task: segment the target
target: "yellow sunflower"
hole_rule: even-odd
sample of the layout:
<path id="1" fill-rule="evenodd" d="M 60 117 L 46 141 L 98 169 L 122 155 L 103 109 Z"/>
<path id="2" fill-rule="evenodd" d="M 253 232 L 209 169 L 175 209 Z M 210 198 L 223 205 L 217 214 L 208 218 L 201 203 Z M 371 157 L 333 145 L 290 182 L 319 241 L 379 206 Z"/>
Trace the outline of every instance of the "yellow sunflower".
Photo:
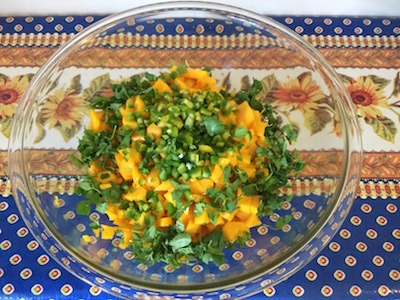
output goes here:
<path id="1" fill-rule="evenodd" d="M 84 105 L 82 97 L 75 94 L 74 91 L 66 91 L 59 89 L 51 96 L 47 100 L 42 109 L 40 119 L 42 124 L 47 124 L 51 130 L 51 128 L 56 128 L 64 133 L 80 127 L 81 121 L 87 110 L 86 106 Z"/>
<path id="2" fill-rule="evenodd" d="M 27 75 L 21 76 L 23 75 L 18 75 L 11 79 L 6 77 L 0 77 L 0 119 L 11 118 L 14 114 L 17 106 L 21 99 L 22 95 L 27 87 L 29 83 L 29 78 Z"/>
<path id="3" fill-rule="evenodd" d="M 381 111 L 378 107 L 384 108 L 388 108 L 389 105 L 382 89 L 369 77 L 360 76 L 355 80 L 345 82 L 346 85 L 353 102 L 356 106 L 358 111 L 363 118 L 368 119 L 375 119 L 378 117 L 383 117 L 383 113 Z"/>
<path id="4" fill-rule="evenodd" d="M 305 73 L 296 78 L 293 78 L 288 81 L 283 83 L 279 83 L 276 90 L 273 95 L 277 100 L 279 104 L 287 107 L 290 109 L 298 109 L 303 113 L 307 110 L 314 109 L 318 108 L 318 104 L 316 101 L 323 99 L 325 96 L 320 88 L 315 81 L 311 80 L 311 73 Z"/>

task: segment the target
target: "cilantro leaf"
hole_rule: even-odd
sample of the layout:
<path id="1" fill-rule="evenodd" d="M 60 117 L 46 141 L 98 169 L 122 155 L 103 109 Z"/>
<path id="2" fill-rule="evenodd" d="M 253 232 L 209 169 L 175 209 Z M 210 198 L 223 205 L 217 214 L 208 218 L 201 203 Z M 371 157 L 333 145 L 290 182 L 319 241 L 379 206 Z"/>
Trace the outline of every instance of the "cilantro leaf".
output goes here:
<path id="1" fill-rule="evenodd" d="M 218 119 L 213 117 L 207 116 L 206 115 L 203 119 L 207 132 L 210 136 L 215 136 L 215 135 L 223 133 L 225 131 L 225 127 L 221 120 Z"/>
<path id="2" fill-rule="evenodd" d="M 169 245 L 172 247 L 172 251 L 175 252 L 179 249 L 188 246 L 192 241 L 192 239 L 189 233 L 178 233 L 173 239 L 169 241 Z"/>
<path id="3" fill-rule="evenodd" d="M 77 205 L 77 206 L 76 210 L 78 214 L 83 215 L 89 215 L 91 211 L 91 207 L 89 201 L 87 200 L 81 200 Z"/>

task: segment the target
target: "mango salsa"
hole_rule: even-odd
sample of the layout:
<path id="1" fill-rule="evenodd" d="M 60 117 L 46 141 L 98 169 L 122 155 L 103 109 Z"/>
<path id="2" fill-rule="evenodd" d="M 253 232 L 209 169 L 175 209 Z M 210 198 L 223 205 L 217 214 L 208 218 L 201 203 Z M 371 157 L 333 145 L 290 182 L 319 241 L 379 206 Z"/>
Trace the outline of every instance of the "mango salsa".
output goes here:
<path id="1" fill-rule="evenodd" d="M 300 171 L 304 164 L 297 159 L 298 153 L 288 151 L 285 145 L 293 143 L 296 135 L 290 126 L 281 128 L 275 118 L 272 106 L 268 103 L 261 103 L 256 96 L 263 86 L 256 79 L 250 89 L 237 92 L 230 92 L 217 85 L 217 81 L 208 70 L 188 69 L 185 64 L 171 67 L 170 72 L 162 72 L 158 77 L 148 73 L 143 76 L 135 75 L 131 79 L 112 86 L 114 95 L 107 98 L 95 98 L 89 110 L 90 124 L 78 146 L 81 156 L 75 160 L 86 166 L 88 171 L 75 192 L 85 197 L 77 206 L 78 213 L 89 214 L 93 207 L 107 216 L 110 224 L 92 224 L 94 234 L 105 240 L 120 238 L 119 247 L 131 249 L 135 259 L 151 264 L 157 261 L 165 261 L 176 268 L 186 261 L 195 260 L 220 264 L 224 262 L 223 249 L 232 244 L 242 245 L 249 239 L 252 228 L 261 225 L 261 218 L 269 214 L 287 199 L 279 195 L 279 189 L 284 186 L 292 171 Z M 266 184 L 272 175 L 279 173 L 280 179 L 271 184 Z M 86 243 L 91 238 L 86 235 L 82 240 Z"/>

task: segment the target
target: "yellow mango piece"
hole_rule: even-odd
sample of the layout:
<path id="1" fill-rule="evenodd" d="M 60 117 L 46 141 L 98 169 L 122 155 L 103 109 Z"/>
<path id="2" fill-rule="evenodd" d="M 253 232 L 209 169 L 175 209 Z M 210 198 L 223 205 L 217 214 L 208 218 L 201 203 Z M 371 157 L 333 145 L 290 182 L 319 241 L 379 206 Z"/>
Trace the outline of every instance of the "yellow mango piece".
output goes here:
<path id="1" fill-rule="evenodd" d="M 258 208 L 260 204 L 260 200 L 261 196 L 244 196 L 244 194 L 238 202 L 239 209 L 250 214 L 256 215 L 258 211 Z"/>
<path id="2" fill-rule="evenodd" d="M 158 139 L 160 138 L 162 134 L 162 130 L 161 127 L 157 126 L 156 124 L 152 123 L 147 128 L 147 134 L 151 134 L 154 138 L 154 139 Z"/>
<path id="3" fill-rule="evenodd" d="M 244 222 L 247 227 L 250 228 L 261 225 L 262 224 L 258 217 L 256 215 L 252 214 L 249 215 L 249 216 Z"/>
<path id="4" fill-rule="evenodd" d="M 195 224 L 195 223 L 193 219 L 189 219 L 189 220 L 185 228 L 185 231 L 190 234 L 194 234 L 197 233 L 200 227 L 200 225 L 199 224 Z"/>
<path id="5" fill-rule="evenodd" d="M 221 225 L 225 224 L 225 219 L 220 216 L 218 216 L 217 221 L 215 225 Z"/>
<path id="6" fill-rule="evenodd" d="M 239 221 L 230 221 L 232 222 L 228 222 L 222 227 L 222 231 L 225 239 L 231 241 L 229 242 L 233 242 L 236 241 L 238 237 L 242 236 L 245 232 L 249 232 L 249 229 L 243 222 Z"/>
<path id="7" fill-rule="evenodd" d="M 194 194 L 204 195 L 206 192 L 208 188 L 212 188 L 214 187 L 214 183 L 212 179 L 207 178 L 205 179 L 190 181 L 188 183 L 190 187 L 191 193 Z"/>
<path id="8" fill-rule="evenodd" d="M 137 121 L 133 120 L 129 120 L 127 119 L 129 118 L 124 116 L 122 120 L 122 122 L 123 126 L 127 126 L 134 131 L 136 130 L 138 123 L 137 125 Z"/>
<path id="9" fill-rule="evenodd" d="M 92 109 L 89 111 L 90 123 L 88 129 L 93 131 L 96 133 L 101 130 L 103 130 L 107 128 L 106 124 L 103 124 L 103 120 L 105 113 L 106 112 L 102 111 L 96 112 L 96 111 Z"/>
<path id="10" fill-rule="evenodd" d="M 238 161 L 238 158 L 236 153 L 232 154 L 234 155 L 229 155 L 229 164 L 232 168 L 236 166 Z"/>
<path id="11" fill-rule="evenodd" d="M 245 127 L 248 129 L 251 127 L 254 121 L 254 116 L 252 108 L 249 105 L 247 101 L 244 101 L 244 102 L 240 104 L 237 108 L 238 108 L 238 112 L 236 114 L 236 123 Z"/>
<path id="12" fill-rule="evenodd" d="M 100 183 L 108 183 L 113 182 L 117 184 L 121 183 L 122 181 L 122 180 L 117 174 L 111 173 L 108 171 L 103 171 L 98 173 L 97 172 L 96 180 Z"/>
<path id="13" fill-rule="evenodd" d="M 242 212 L 249 213 L 250 215 L 250 207 L 252 199 L 251 196 L 248 196 L 242 195 L 239 200 L 237 204 Z"/>
<path id="14" fill-rule="evenodd" d="M 249 210 L 251 214 L 256 215 L 258 213 L 258 209 L 260 205 L 260 200 L 261 196 L 259 196 L 255 195 L 257 196 L 252 196 L 252 198 Z"/>
<path id="15" fill-rule="evenodd" d="M 103 183 L 99 185 L 99 186 L 101 190 L 105 190 L 111 188 L 112 186 L 112 184 L 110 183 Z"/>
<path id="16" fill-rule="evenodd" d="M 151 86 L 155 89 L 161 94 L 165 92 L 169 92 L 168 93 L 172 92 L 172 90 L 167 83 L 160 79 L 159 79 Z"/>
<path id="17" fill-rule="evenodd" d="M 169 180 L 165 180 L 167 181 L 160 182 L 162 183 L 153 190 L 155 191 L 170 191 L 174 190 L 174 188 Z"/>
<path id="18" fill-rule="evenodd" d="M 241 221 L 245 221 L 251 214 L 247 212 L 245 212 L 239 209 L 237 212 L 235 217 L 239 220 Z"/>
<path id="19" fill-rule="evenodd" d="M 85 234 L 85 235 L 82 236 L 82 239 L 87 243 L 91 242 L 90 241 L 90 236 Z"/>
<path id="20" fill-rule="evenodd" d="M 206 223 L 206 227 L 209 233 L 210 232 L 211 232 L 215 230 L 219 227 L 221 227 L 213 224 L 214 223 L 208 223 L 207 225 Z"/>
<path id="21" fill-rule="evenodd" d="M 255 134 L 259 137 L 264 137 L 265 128 L 268 126 L 268 123 L 262 121 L 262 117 L 259 111 L 253 110 L 254 117 L 254 121 L 252 127 L 254 130 Z"/>
<path id="22" fill-rule="evenodd" d="M 204 70 L 192 69 L 190 69 L 186 71 L 186 73 L 179 75 L 185 78 L 191 79 L 195 79 L 197 80 L 201 78 L 204 78 L 208 77 L 208 72 Z"/>
<path id="23" fill-rule="evenodd" d="M 125 160 L 125 157 L 121 150 L 115 154 L 115 158 L 118 168 L 118 170 L 122 177 L 126 180 L 131 180 L 132 178 L 132 168 L 134 163 L 132 158 L 131 157 L 127 160 Z"/>
<path id="24" fill-rule="evenodd" d="M 237 212 L 237 210 L 233 211 L 232 213 L 228 212 L 222 212 L 220 213 L 220 217 L 221 217 L 227 221 L 232 221 L 235 216 Z"/>
<path id="25" fill-rule="evenodd" d="M 98 229 L 93 229 L 93 232 L 97 238 L 99 237 L 100 233 L 100 228 L 96 228 Z"/>
<path id="26" fill-rule="evenodd" d="M 117 211 L 115 206 L 110 203 L 108 203 L 108 206 L 105 212 L 105 213 L 108 217 L 110 221 L 114 221 L 117 217 Z"/>
<path id="27" fill-rule="evenodd" d="M 173 221 L 171 217 L 165 217 L 158 219 L 159 228 L 160 227 L 168 227 L 172 225 L 173 225 Z"/>
<path id="28" fill-rule="evenodd" d="M 142 98 L 139 95 L 135 97 L 134 102 L 134 110 L 139 112 L 143 112 L 146 107 L 146 106 Z"/>
<path id="29" fill-rule="evenodd" d="M 224 168 L 229 165 L 230 161 L 230 159 L 225 157 L 221 158 L 219 158 L 218 164 L 222 167 Z"/>
<path id="30" fill-rule="evenodd" d="M 153 168 L 148 175 L 146 179 L 146 184 L 149 188 L 154 189 L 159 186 L 161 182 L 158 176 L 160 172 L 160 171 Z"/>
<path id="31" fill-rule="evenodd" d="M 101 238 L 105 240 L 109 240 L 113 238 L 116 230 L 118 229 L 118 227 L 101 224 Z"/>
<path id="32" fill-rule="evenodd" d="M 181 90 L 188 90 L 188 86 L 186 84 L 184 79 L 179 76 L 174 80 L 174 84 L 178 85 L 180 91 Z"/>
<path id="33" fill-rule="evenodd" d="M 186 226 L 189 221 L 190 220 L 194 220 L 194 206 L 192 205 L 189 207 L 185 209 L 187 210 L 184 211 L 179 219 L 182 223 Z"/>
<path id="34" fill-rule="evenodd" d="M 199 216 L 195 216 L 194 221 L 195 224 L 201 225 L 206 224 L 211 222 L 207 212 L 204 208 L 203 211 L 201 215 Z"/>
<path id="35" fill-rule="evenodd" d="M 187 78 L 185 81 L 185 83 L 187 87 L 187 89 L 193 88 L 196 84 L 197 82 L 196 80 Z"/>
<path id="36" fill-rule="evenodd" d="M 210 178 L 216 183 L 220 180 L 223 175 L 223 169 L 218 165 L 214 165 L 211 169 L 211 174 Z"/>
<path id="37" fill-rule="evenodd" d="M 216 79 L 212 77 L 200 77 L 202 78 L 198 78 L 196 87 L 203 90 L 207 90 L 208 88 L 210 89 L 214 89 L 216 85 Z"/>
<path id="38" fill-rule="evenodd" d="M 164 194 L 164 198 L 169 202 L 175 205 L 173 206 L 177 205 L 176 204 L 172 197 L 172 192 L 170 192 L 172 191 L 168 192 Z"/>
<path id="39" fill-rule="evenodd" d="M 137 187 L 141 186 L 141 180 L 144 179 L 144 175 L 140 172 L 138 167 L 136 164 L 132 166 L 132 177 L 133 181 L 132 185 L 135 187 Z"/>
<path id="40" fill-rule="evenodd" d="M 256 151 L 258 146 L 255 142 L 251 141 L 252 142 L 247 143 L 242 149 L 241 151 L 245 151 L 252 157 L 254 157 L 256 155 Z"/>
<path id="41" fill-rule="evenodd" d="M 132 147 L 131 149 L 130 147 L 131 155 L 132 158 L 135 163 L 135 164 L 139 164 L 141 162 L 143 158 L 142 154 L 138 151 L 137 151 L 135 147 Z"/>
<path id="42" fill-rule="evenodd" d="M 122 229 L 121 229 L 123 233 L 123 243 L 120 242 L 119 247 L 119 248 L 124 249 L 126 249 L 129 245 L 133 239 L 132 237 L 132 233 L 130 229 L 124 229 L 126 228 Z"/>
<path id="43" fill-rule="evenodd" d="M 147 191 L 146 187 L 140 186 L 136 188 L 135 189 L 135 190 L 131 192 L 131 191 L 126 192 L 123 196 L 124 199 L 130 201 L 139 201 L 141 200 L 146 201 L 146 197 Z"/>
<path id="44" fill-rule="evenodd" d="M 244 164 L 250 164 L 251 162 L 251 156 L 249 154 L 241 153 L 242 161 Z"/>
<path id="45" fill-rule="evenodd" d="M 229 124 L 227 123 L 233 122 L 232 117 L 235 115 L 231 113 L 231 115 L 229 116 L 224 115 L 221 111 L 218 115 L 219 120 L 224 124 Z"/>
<path id="46" fill-rule="evenodd" d="M 237 167 L 238 165 L 238 167 L 246 172 L 249 178 L 253 177 L 257 171 L 254 165 L 245 163 L 238 161 Z"/>

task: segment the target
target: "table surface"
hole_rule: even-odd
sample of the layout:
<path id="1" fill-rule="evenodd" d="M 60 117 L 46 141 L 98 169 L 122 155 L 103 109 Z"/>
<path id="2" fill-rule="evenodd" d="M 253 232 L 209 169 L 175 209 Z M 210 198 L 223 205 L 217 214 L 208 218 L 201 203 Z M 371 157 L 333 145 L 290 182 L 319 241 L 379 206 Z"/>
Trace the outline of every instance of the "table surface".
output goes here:
<path id="1" fill-rule="evenodd" d="M 400 193 L 400 139 L 398 131 L 400 123 L 400 85 L 399 81 L 400 61 L 400 19 L 386 18 L 278 16 L 273 18 L 299 33 L 322 53 L 339 73 L 354 79 L 354 87 L 365 94 L 370 101 L 357 104 L 363 135 L 365 153 L 361 180 L 356 199 L 348 217 L 339 232 L 325 249 L 303 269 L 286 281 L 248 299 L 261 299 L 273 296 L 282 299 L 300 297 L 305 299 L 331 297 L 387 298 L 396 299 L 400 290 L 400 231 L 399 214 L 400 204 L 397 198 Z M 0 99 L 0 256 L 0 299 L 36 298 L 41 299 L 62 298 L 71 299 L 116 299 L 97 289 L 75 278 L 49 257 L 30 234 L 22 220 L 10 192 L 10 186 L 7 176 L 7 140 L 10 122 L 15 106 Z M 58 47 L 79 31 L 103 16 L 50 16 L 46 17 L 0 17 L 0 91 L 10 87 L 10 82 L 22 84 L 21 80 L 25 75 L 34 73 Z"/>

